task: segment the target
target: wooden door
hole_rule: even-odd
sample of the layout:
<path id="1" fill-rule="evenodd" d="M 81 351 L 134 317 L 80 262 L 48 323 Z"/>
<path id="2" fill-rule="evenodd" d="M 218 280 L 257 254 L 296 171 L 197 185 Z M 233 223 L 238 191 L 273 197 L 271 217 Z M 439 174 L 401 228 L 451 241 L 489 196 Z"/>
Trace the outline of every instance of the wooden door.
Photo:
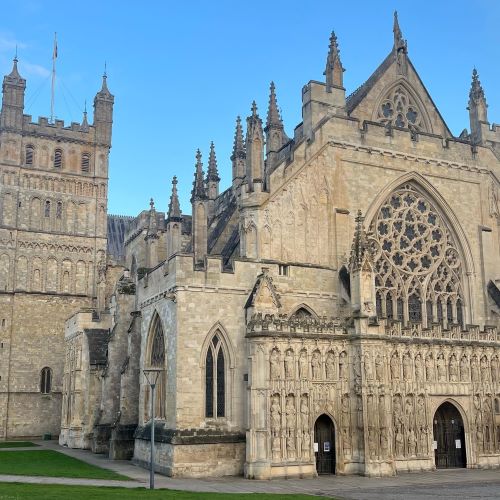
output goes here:
<path id="1" fill-rule="evenodd" d="M 316 462 L 317 474 L 335 474 L 336 457 L 335 452 L 335 437 L 333 424 L 330 418 L 326 415 L 322 415 L 316 420 L 314 435 Z"/>
<path id="2" fill-rule="evenodd" d="M 464 427 L 462 418 L 456 407 L 450 403 L 444 403 L 438 409 L 434 417 L 433 429 L 434 431 L 434 440 L 437 445 L 435 452 L 435 462 L 437 468 L 461 468 L 466 467 L 466 456 Z"/>

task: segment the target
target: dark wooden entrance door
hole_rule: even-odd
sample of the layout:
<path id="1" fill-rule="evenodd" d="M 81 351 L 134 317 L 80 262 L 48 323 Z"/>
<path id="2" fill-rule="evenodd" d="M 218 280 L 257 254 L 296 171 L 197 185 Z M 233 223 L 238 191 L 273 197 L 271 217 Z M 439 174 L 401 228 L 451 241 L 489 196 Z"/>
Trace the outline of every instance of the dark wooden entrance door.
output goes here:
<path id="1" fill-rule="evenodd" d="M 330 418 L 326 415 L 321 415 L 316 421 L 315 425 L 314 436 L 317 474 L 335 474 L 335 457 L 335 441 L 334 426 Z"/>
<path id="2" fill-rule="evenodd" d="M 433 426 L 434 440 L 437 444 L 437 448 L 435 451 L 435 462 L 437 468 L 461 468 L 466 467 L 466 456 L 464 427 L 462 418 L 456 407 L 450 403 L 444 402 L 437 410 L 435 414 Z"/>

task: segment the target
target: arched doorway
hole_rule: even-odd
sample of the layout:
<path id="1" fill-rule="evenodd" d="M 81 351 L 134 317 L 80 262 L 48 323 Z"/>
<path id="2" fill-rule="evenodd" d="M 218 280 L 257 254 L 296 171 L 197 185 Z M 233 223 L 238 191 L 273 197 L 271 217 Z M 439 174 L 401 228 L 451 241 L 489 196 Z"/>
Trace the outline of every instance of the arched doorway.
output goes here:
<path id="1" fill-rule="evenodd" d="M 316 421 L 314 431 L 314 449 L 316 457 L 316 469 L 318 474 L 335 474 L 336 461 L 335 448 L 335 432 L 333 422 L 327 415 L 323 414 Z"/>
<path id="2" fill-rule="evenodd" d="M 466 467 L 466 459 L 465 436 L 463 420 L 457 408 L 449 402 L 444 402 L 436 411 L 433 423 L 433 431 L 435 446 L 435 462 L 437 468 L 461 468 Z"/>

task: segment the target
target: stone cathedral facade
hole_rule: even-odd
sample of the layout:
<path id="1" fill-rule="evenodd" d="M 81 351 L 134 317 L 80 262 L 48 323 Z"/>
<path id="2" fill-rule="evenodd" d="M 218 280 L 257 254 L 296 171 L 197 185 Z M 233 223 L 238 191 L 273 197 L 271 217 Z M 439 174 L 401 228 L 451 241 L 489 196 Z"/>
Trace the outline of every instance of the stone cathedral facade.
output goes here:
<path id="1" fill-rule="evenodd" d="M 302 88 L 302 122 L 287 136 L 272 83 L 265 125 L 254 102 L 245 124 L 237 118 L 232 157 L 232 185 L 222 193 L 214 144 L 210 144 L 205 172 L 202 152 L 196 152 L 190 216 L 181 213 L 175 177 L 167 213 L 157 212 L 154 204 L 134 218 L 108 217 L 108 264 L 97 266 L 93 304 L 72 314 L 65 322 L 60 443 L 148 465 L 151 426 L 155 425 L 157 468 L 166 475 L 194 477 L 242 474 L 249 478 L 304 477 L 330 473 L 380 476 L 445 467 L 500 467 L 500 128 L 488 121 L 485 93 L 474 69 L 468 101 L 471 128 L 454 137 L 410 61 L 407 46 L 395 15 L 393 47 L 378 69 L 347 98 L 336 35 L 331 36 L 323 81 L 311 81 Z M 160 369 L 152 420 L 151 391 L 141 370 Z"/>

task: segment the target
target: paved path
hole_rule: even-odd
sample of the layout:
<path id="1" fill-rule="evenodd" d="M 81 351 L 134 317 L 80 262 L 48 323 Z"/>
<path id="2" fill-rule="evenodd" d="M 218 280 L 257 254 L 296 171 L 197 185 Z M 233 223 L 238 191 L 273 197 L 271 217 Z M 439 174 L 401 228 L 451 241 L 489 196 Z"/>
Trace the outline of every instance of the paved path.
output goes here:
<path id="1" fill-rule="evenodd" d="M 402 474 L 396 477 L 380 478 L 369 478 L 357 476 L 324 476 L 313 479 L 300 479 L 263 481 L 249 480 L 239 477 L 231 477 L 208 479 L 179 479 L 156 475 L 155 484 L 157 488 L 163 488 L 203 492 L 248 493 L 255 492 L 283 494 L 288 493 L 297 493 L 357 500 L 433 500 L 437 498 L 454 500 L 458 498 L 491 500 L 500 498 L 500 470 L 449 469 L 423 473 Z M 38 442 L 42 448 L 55 450 L 94 465 L 109 469 L 131 478 L 131 481 L 121 481 L 17 476 L 0 475 L 0 481 L 17 482 L 106 486 L 120 486 L 128 488 L 149 487 L 149 472 L 126 461 L 113 461 L 85 450 L 76 450 L 58 446 L 56 442 Z"/>

